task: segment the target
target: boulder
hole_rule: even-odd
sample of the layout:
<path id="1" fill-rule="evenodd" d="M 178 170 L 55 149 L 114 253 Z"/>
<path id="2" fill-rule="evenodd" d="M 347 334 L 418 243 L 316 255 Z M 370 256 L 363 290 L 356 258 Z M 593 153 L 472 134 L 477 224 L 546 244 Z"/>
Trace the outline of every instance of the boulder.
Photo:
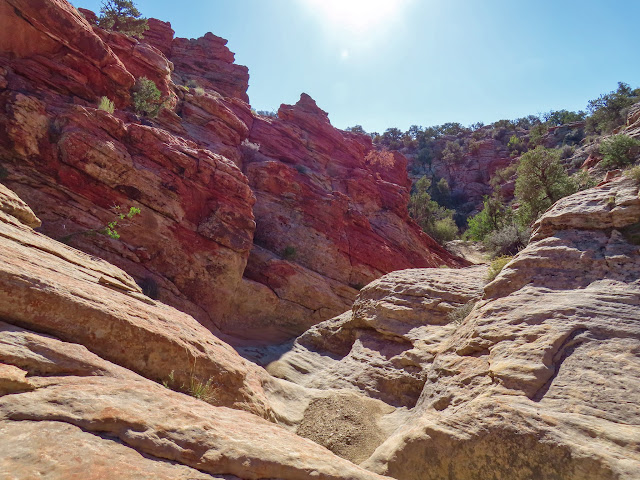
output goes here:
<path id="1" fill-rule="evenodd" d="M 217 393 L 214 403 L 245 409 L 268 418 L 272 417 L 262 386 L 267 377 L 262 370 L 244 360 L 229 346 L 215 337 L 192 317 L 147 297 L 129 275 L 106 262 L 54 241 L 34 231 L 14 217 L 6 214 L 4 207 L 0 212 L 0 319 L 34 330 L 54 335 L 69 342 L 78 343 L 106 359 L 158 382 L 172 378 L 177 385 L 187 385 L 196 378 L 203 383 L 215 378 Z"/>
<path id="2" fill-rule="evenodd" d="M 637 397 L 640 391 L 639 361 L 636 353 L 640 347 L 640 286 L 640 261 L 637 231 L 640 224 L 640 201 L 636 182 L 622 178 L 560 200 L 535 224 L 531 243 L 512 260 L 484 290 L 483 298 L 455 332 L 442 342 L 427 374 L 427 379 L 410 422 L 385 441 L 363 465 L 375 471 L 403 479 L 469 479 L 474 478 L 547 479 L 635 479 L 640 468 L 637 439 L 640 435 L 640 419 L 637 408 L 628 399 Z"/>
<path id="3" fill-rule="evenodd" d="M 487 266 L 458 269 L 420 269 L 399 271 L 384 276 L 365 287 L 358 296 L 351 311 L 311 328 L 296 340 L 292 348 L 266 367 L 270 374 L 307 387 L 322 389 L 352 389 L 396 407 L 414 407 L 424 386 L 431 365 L 440 347 L 459 327 L 461 321 L 481 295 Z"/>

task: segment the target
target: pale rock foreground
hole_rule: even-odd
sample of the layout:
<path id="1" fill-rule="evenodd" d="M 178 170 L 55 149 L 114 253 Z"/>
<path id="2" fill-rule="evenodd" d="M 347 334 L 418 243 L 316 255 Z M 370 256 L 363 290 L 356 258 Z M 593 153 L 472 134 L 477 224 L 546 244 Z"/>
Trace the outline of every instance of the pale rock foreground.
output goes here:
<path id="1" fill-rule="evenodd" d="M 269 370 L 301 385 L 275 379 L 237 354 L 189 316 L 144 297 L 130 277 L 117 268 L 39 235 L 26 225 L 38 223 L 26 205 L 6 189 L 0 195 L 0 473 L 11 480 L 41 476 L 52 479 L 87 478 L 366 479 L 383 478 L 361 467 L 402 480 L 451 479 L 636 480 L 640 471 L 640 413 L 636 401 L 640 392 L 640 265 L 638 238 L 640 207 L 637 184 L 621 179 L 561 200 L 536 224 L 531 243 L 489 284 L 482 288 L 483 267 L 459 270 L 427 269 L 391 273 L 363 289 L 351 312 L 312 328 Z M 188 384 L 192 377 L 215 379 L 212 405 L 157 384 L 173 370 L 176 385 Z M 470 314 L 461 322 L 448 315 L 478 299 Z M 296 430 L 299 436 L 259 417 L 255 413 Z M 355 462 L 362 462 L 360 467 L 329 452 L 318 443 Z"/>
<path id="2" fill-rule="evenodd" d="M 263 386 L 276 387 L 264 370 L 246 361 L 189 316 L 142 296 L 132 279 L 121 270 L 34 232 L 17 218 L 34 223 L 27 206 L 2 189 L 0 200 L 0 336 L 0 478 L 96 479 L 107 478 L 148 479 L 271 478 L 294 479 L 383 479 L 333 454 L 326 449 L 252 413 L 271 418 L 275 415 L 268 403 Z M 166 388 L 153 380 L 168 379 L 172 370 L 174 383 L 186 386 L 193 378 L 214 380 L 212 403 L 234 407 L 215 406 Z M 13 215 L 3 206 L 10 201 Z"/>
<path id="3" fill-rule="evenodd" d="M 462 269 L 412 269 L 390 273 L 371 283 L 361 291 L 351 311 L 313 327 L 295 341 L 292 349 L 266 367 L 272 375 L 309 387 L 324 389 L 346 388 L 357 390 L 396 407 L 414 407 L 423 388 L 429 367 L 441 346 L 458 328 L 458 324 L 450 315 L 467 304 L 481 299 L 487 267 L 479 266 Z"/>
<path id="4" fill-rule="evenodd" d="M 640 202 L 637 185 L 625 178 L 561 199 L 535 225 L 531 243 L 484 289 L 484 296 L 464 322 L 442 344 L 428 372 L 426 382 L 411 419 L 375 451 L 362 466 L 402 480 L 527 479 L 598 480 L 640 478 L 640 260 L 637 232 L 640 224 Z"/>

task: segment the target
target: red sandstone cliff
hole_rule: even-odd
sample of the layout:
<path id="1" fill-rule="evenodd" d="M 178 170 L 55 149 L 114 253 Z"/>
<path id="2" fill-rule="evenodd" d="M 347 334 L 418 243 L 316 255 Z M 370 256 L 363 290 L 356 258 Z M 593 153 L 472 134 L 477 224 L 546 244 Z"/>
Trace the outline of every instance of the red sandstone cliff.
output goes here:
<path id="1" fill-rule="evenodd" d="M 282 105 L 277 119 L 255 116 L 247 102 L 248 70 L 236 64 L 224 40 L 210 34 L 196 40 L 174 39 L 170 24 L 152 19 L 144 41 L 91 26 L 88 10 L 81 14 L 64 0 L 1 0 L 0 5 L 0 168 L 4 182 L 28 202 L 43 222 L 41 232 L 114 263 L 128 272 L 152 295 L 197 317 L 206 327 L 249 339 L 290 337 L 349 308 L 360 286 L 390 271 L 404 268 L 462 264 L 428 237 L 409 219 L 406 209 L 409 185 L 405 157 L 396 153 L 377 153 L 367 138 L 334 129 L 323 111 L 305 94 L 295 106 Z M 167 99 L 167 106 L 155 120 L 140 118 L 131 111 L 130 89 L 141 75 L 153 79 Z M 94 234 L 114 218 L 114 207 L 139 207 L 143 213 L 130 225 L 121 227 L 121 240 Z M 108 96 L 118 107 L 113 115 L 95 108 L 101 96 Z"/>

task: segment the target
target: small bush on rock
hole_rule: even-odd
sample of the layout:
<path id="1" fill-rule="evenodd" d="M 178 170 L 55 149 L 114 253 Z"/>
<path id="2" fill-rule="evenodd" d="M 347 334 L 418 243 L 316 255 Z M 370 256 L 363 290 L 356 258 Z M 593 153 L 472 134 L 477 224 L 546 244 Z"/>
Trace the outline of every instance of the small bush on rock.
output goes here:
<path id="1" fill-rule="evenodd" d="M 408 207 L 409 214 L 424 231 L 438 241 L 443 242 L 453 240 L 458 235 L 458 229 L 453 218 L 453 211 L 446 208 L 434 201 L 428 191 L 431 187 L 431 182 L 426 176 L 417 181 L 414 187 L 414 191 L 411 195 Z M 443 182 L 438 191 L 441 196 L 447 188 Z"/>
<path id="2" fill-rule="evenodd" d="M 161 99 L 161 93 L 154 82 L 146 77 L 142 77 L 137 80 L 132 93 L 134 109 L 135 109 L 136 113 L 153 118 L 157 116 L 160 111 L 164 106 L 164 103 Z"/>
<path id="3" fill-rule="evenodd" d="M 622 134 L 610 137 L 603 141 L 600 146 L 600 153 L 604 156 L 601 162 L 601 166 L 605 168 L 617 168 L 629 165 L 633 162 L 634 157 L 640 154 L 640 141 L 627 135 Z"/>
<path id="4" fill-rule="evenodd" d="M 282 252 L 281 257 L 286 260 L 290 260 L 294 258 L 296 255 L 296 250 L 294 246 L 288 245 Z"/>
<path id="5" fill-rule="evenodd" d="M 103 2 L 101 8 L 97 23 L 100 28 L 116 31 L 139 38 L 143 38 L 144 32 L 149 29 L 146 17 L 141 19 L 141 14 L 131 0 L 108 0 Z"/>
<path id="6" fill-rule="evenodd" d="M 626 177 L 631 179 L 638 183 L 640 183 L 640 165 L 638 165 L 630 168 L 625 171 L 624 173 Z"/>
<path id="7" fill-rule="evenodd" d="M 488 270 L 486 278 L 488 282 L 493 281 L 507 264 L 511 261 L 513 257 L 509 256 L 503 256 L 493 260 Z"/>
<path id="8" fill-rule="evenodd" d="M 475 301 L 469 301 L 469 302 L 453 310 L 448 314 L 448 318 L 449 322 L 459 325 L 463 322 L 465 318 L 469 315 L 476 303 Z"/>
<path id="9" fill-rule="evenodd" d="M 492 251 L 494 255 L 502 256 L 509 255 L 514 255 L 528 244 L 531 230 L 514 223 L 502 227 L 500 230 L 491 232 L 484 240 L 484 244 Z"/>
<path id="10" fill-rule="evenodd" d="M 120 206 L 116 206 L 112 208 L 116 217 L 116 218 L 110 222 L 101 230 L 99 232 L 113 239 L 119 239 L 120 235 L 116 229 L 120 221 L 121 224 L 123 220 L 130 220 L 141 212 L 139 208 L 135 207 L 130 207 L 129 211 L 126 214 L 122 211 Z"/>
<path id="11" fill-rule="evenodd" d="M 461 146 L 456 142 L 448 141 L 445 146 L 442 153 L 442 158 L 447 164 L 452 165 L 462 162 L 464 158 L 464 152 Z"/>
<path id="12" fill-rule="evenodd" d="M 106 96 L 102 96 L 98 106 L 98 109 L 105 111 L 111 114 L 113 114 L 115 110 L 115 106 L 113 102 L 107 97 Z"/>
<path id="13" fill-rule="evenodd" d="M 206 381 L 202 381 L 191 372 L 188 382 L 177 387 L 175 377 L 175 371 L 172 370 L 166 379 L 162 383 L 165 388 L 183 392 L 197 399 L 207 402 L 214 402 L 216 399 L 217 395 L 216 395 L 219 385 L 210 378 Z"/>
<path id="14" fill-rule="evenodd" d="M 560 160 L 560 151 L 539 146 L 532 150 L 522 155 L 517 171 L 515 195 L 521 205 L 518 211 L 519 220 L 522 225 L 527 225 L 536 220 L 541 214 L 558 200 L 577 191 L 575 183 L 568 175 Z"/>
<path id="15" fill-rule="evenodd" d="M 591 114 L 587 119 L 587 124 L 586 129 L 588 133 L 597 133 L 599 134 L 611 132 L 618 126 L 624 125 L 629 107 L 640 100 L 640 89 L 632 89 L 627 83 L 619 82 L 617 90 L 611 92 L 607 94 L 602 95 L 597 99 L 589 101 L 588 105 L 588 109 Z"/>
<path id="16" fill-rule="evenodd" d="M 510 208 L 506 206 L 498 194 L 484 197 L 484 206 L 482 211 L 473 217 L 468 219 L 468 228 L 464 235 L 464 238 L 475 241 L 484 241 L 488 235 L 503 228 L 512 222 L 513 214 Z"/>
<path id="17" fill-rule="evenodd" d="M 456 239 L 458 236 L 458 228 L 453 218 L 447 217 L 439 220 L 435 220 L 432 230 L 430 233 L 433 237 L 441 243 L 450 241 Z"/>

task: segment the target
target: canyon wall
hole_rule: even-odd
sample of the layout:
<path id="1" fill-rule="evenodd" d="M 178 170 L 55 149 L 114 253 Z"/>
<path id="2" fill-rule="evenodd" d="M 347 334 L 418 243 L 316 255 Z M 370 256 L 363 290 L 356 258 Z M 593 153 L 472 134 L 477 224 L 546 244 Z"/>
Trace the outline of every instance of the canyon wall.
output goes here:
<path id="1" fill-rule="evenodd" d="M 248 69 L 236 63 L 224 40 L 209 33 L 196 40 L 174 38 L 170 24 L 152 19 L 144 41 L 92 26 L 95 15 L 87 9 L 80 13 L 65 1 L 3 0 L 0 82 L 4 89 L 0 95 L 0 169 L 2 181 L 30 203 L 42 221 L 41 232 L 122 267 L 151 295 L 198 318 L 210 330 L 234 336 L 238 343 L 290 338 L 348 308 L 362 286 L 388 272 L 402 268 L 464 265 L 423 233 L 407 216 L 409 184 L 403 155 L 376 152 L 367 138 L 337 130 L 309 96 L 303 94 L 295 106 L 282 105 L 277 119 L 255 115 L 247 101 Z M 165 106 L 156 119 L 137 115 L 131 108 L 131 89 L 141 76 L 153 80 L 162 93 Z M 96 108 L 102 95 L 116 103 L 114 114 Z M 112 221 L 117 221 L 118 240 L 99 234 Z M 142 212 L 134 219 L 117 219 L 133 206 Z"/>

